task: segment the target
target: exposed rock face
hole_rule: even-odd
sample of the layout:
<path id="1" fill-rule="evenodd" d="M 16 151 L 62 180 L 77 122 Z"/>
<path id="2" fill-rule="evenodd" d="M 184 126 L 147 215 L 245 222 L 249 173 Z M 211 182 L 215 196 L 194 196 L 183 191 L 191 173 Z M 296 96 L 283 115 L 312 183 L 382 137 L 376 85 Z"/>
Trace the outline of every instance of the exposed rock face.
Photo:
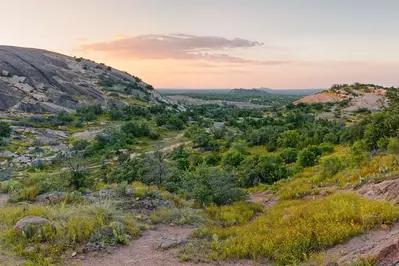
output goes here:
<path id="1" fill-rule="evenodd" d="M 114 103 L 122 103 L 117 99 L 110 95 L 112 91 L 114 96 L 122 95 L 140 98 L 148 102 L 173 104 L 174 102 L 167 98 L 162 96 L 150 86 L 139 79 L 126 73 L 104 65 L 89 60 L 72 58 L 64 55 L 43 50 L 6 46 L 0 46 L 0 110 L 10 111 L 15 110 L 34 113 L 55 112 L 62 110 L 72 111 L 83 104 L 94 103 L 99 103 L 105 106 Z"/>
<path id="2" fill-rule="evenodd" d="M 399 179 L 395 179 L 393 180 L 387 180 L 380 183 L 374 184 L 367 184 L 361 187 L 357 192 L 359 194 L 372 200 L 383 200 L 391 202 L 393 204 L 398 205 L 399 203 Z"/>
<path id="3" fill-rule="evenodd" d="M 366 84 L 355 84 L 351 85 L 334 85 L 329 89 L 313 95 L 306 96 L 294 102 L 294 104 L 305 103 L 337 103 L 345 100 L 349 101 L 347 105 L 344 110 L 348 112 L 354 112 L 360 109 L 366 109 L 372 111 L 378 111 L 387 105 L 387 100 L 385 96 L 387 90 L 388 89 L 378 85 Z"/>
<path id="4" fill-rule="evenodd" d="M 385 266 L 392 266 L 399 262 L 399 225 L 397 224 L 391 228 L 382 229 L 370 232 L 364 235 L 358 236 L 353 238 L 347 242 L 337 245 L 326 251 L 325 258 L 326 262 L 337 263 L 334 265 L 351 265 L 350 262 L 355 262 L 360 258 L 372 258 L 376 263 L 372 265 Z"/>

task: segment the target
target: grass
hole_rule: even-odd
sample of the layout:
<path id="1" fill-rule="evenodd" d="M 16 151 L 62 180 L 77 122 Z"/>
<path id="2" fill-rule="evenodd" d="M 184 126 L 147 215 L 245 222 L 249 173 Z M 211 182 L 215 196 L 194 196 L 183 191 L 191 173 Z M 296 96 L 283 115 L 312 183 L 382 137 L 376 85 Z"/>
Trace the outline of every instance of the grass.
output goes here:
<path id="1" fill-rule="evenodd" d="M 56 206 L 46 207 L 36 205 L 32 205 L 8 207 L 0 209 L 1 237 L 7 247 L 11 247 L 13 251 L 19 255 L 23 256 L 30 262 L 35 265 L 53 265 L 61 262 L 63 256 L 70 254 L 74 251 L 79 251 L 86 242 L 94 242 L 102 244 L 123 244 L 127 242 L 127 235 L 133 236 L 137 236 L 139 232 L 139 227 L 136 223 L 132 215 L 127 214 L 123 215 L 107 204 L 81 205 L 77 206 L 61 204 Z M 13 227 L 17 221 L 27 216 L 39 216 L 50 220 L 50 226 L 45 226 L 29 237 L 25 234 L 20 234 L 15 231 Z"/>
<path id="2" fill-rule="evenodd" d="M 359 167 L 352 167 L 348 166 L 338 173 L 332 176 L 323 176 L 321 167 L 317 166 L 306 168 L 299 173 L 293 178 L 279 181 L 274 187 L 275 192 L 284 200 L 294 199 L 298 199 L 308 195 L 315 195 L 324 190 L 334 190 L 340 188 L 355 188 L 369 181 L 384 180 L 398 175 L 399 170 L 398 159 L 398 155 L 388 155 L 382 154 L 372 158 L 367 161 L 362 163 Z M 346 156 L 340 154 L 342 150 L 336 155 L 341 156 Z M 349 161 L 344 157 L 343 161 Z"/>
<path id="3" fill-rule="evenodd" d="M 237 202 L 231 205 L 220 206 L 211 206 L 206 209 L 206 211 L 210 219 L 214 221 L 218 224 L 224 226 L 230 226 L 238 224 L 244 224 L 248 222 L 253 218 L 255 214 L 263 212 L 263 206 L 253 203 L 241 202 Z"/>
<path id="4" fill-rule="evenodd" d="M 152 223 L 157 224 L 163 223 L 164 224 L 168 224 L 189 225 L 200 225 L 204 223 L 205 219 L 202 211 L 200 210 L 189 208 L 184 208 L 180 209 L 175 208 L 171 209 L 159 209 L 153 212 L 150 217 Z"/>
<path id="5" fill-rule="evenodd" d="M 276 261 L 280 265 L 290 265 L 306 261 L 313 253 L 342 242 L 354 236 L 361 234 L 382 224 L 390 225 L 398 218 L 399 212 L 397 208 L 387 203 L 371 201 L 351 193 L 339 193 L 321 199 L 304 201 L 305 200 L 283 201 L 272 207 L 264 214 L 249 223 L 228 227 L 210 226 L 198 235 L 212 237 L 212 246 L 220 259 L 237 258 L 244 258 L 257 259 L 264 258 Z"/>

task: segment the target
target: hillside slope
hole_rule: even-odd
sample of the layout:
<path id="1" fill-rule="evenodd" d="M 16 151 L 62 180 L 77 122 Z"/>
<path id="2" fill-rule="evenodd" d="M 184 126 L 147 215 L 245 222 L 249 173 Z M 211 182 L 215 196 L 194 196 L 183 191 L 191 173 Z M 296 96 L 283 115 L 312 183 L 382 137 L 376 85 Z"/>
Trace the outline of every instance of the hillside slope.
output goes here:
<path id="1" fill-rule="evenodd" d="M 334 85 L 329 89 L 313 95 L 306 96 L 294 102 L 294 104 L 303 103 L 337 103 L 345 100 L 349 101 L 348 107 L 344 110 L 352 112 L 361 109 L 367 109 L 372 111 L 376 111 L 380 110 L 386 103 L 385 94 L 387 89 L 381 86 L 370 84 L 365 84 L 355 83 L 351 85 L 344 84 L 342 85 Z"/>
<path id="2" fill-rule="evenodd" d="M 124 97 L 130 97 L 153 103 L 162 103 L 173 104 L 171 100 L 162 96 L 149 85 L 143 82 L 138 78 L 116 69 L 81 58 L 74 58 L 45 50 L 7 46 L 0 46 L 0 110 L 13 111 L 13 110 L 38 113 L 47 112 L 56 112 L 62 110 L 70 111 L 84 104 L 97 102 L 104 106 L 113 103 L 123 102 Z"/>

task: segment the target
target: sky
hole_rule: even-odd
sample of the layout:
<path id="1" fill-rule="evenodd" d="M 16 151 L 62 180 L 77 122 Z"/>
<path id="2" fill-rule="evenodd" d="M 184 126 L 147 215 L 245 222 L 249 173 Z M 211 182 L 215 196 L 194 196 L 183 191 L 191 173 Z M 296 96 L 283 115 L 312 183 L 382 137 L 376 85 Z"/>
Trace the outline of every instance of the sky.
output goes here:
<path id="1" fill-rule="evenodd" d="M 327 88 L 333 84 L 358 82 L 394 86 L 399 85 L 399 15 L 399 1 L 391 0 L 211 0 L 194 1 L 183 0 L 0 0 L 2 10 L 0 44 L 47 49 L 69 55 L 91 59 L 128 72 L 143 79 L 157 88 L 256 88 L 260 87 L 277 88 Z"/>

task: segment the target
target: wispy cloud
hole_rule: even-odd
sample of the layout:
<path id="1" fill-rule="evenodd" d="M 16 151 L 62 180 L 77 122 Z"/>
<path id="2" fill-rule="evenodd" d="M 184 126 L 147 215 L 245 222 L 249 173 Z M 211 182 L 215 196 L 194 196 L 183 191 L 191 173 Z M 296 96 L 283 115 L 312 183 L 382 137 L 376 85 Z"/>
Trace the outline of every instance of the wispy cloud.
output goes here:
<path id="1" fill-rule="evenodd" d="M 103 42 L 81 45 L 80 48 L 86 51 L 105 52 L 113 56 L 124 57 L 138 59 L 164 59 L 206 61 L 216 63 L 246 64 L 265 65 L 277 65 L 287 63 L 283 61 L 263 60 L 252 60 L 240 57 L 229 55 L 229 52 L 239 49 L 244 49 L 257 47 L 265 45 L 257 41 L 251 41 L 239 38 L 230 39 L 214 36 L 200 36 L 184 34 L 158 35 L 151 34 L 117 39 L 109 42 Z"/>

